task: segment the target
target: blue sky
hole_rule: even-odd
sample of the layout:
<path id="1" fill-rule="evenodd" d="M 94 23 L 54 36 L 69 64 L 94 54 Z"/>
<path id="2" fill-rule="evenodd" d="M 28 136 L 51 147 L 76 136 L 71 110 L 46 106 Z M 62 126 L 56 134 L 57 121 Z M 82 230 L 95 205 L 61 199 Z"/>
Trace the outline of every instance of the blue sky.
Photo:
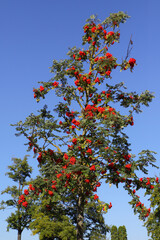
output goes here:
<path id="1" fill-rule="evenodd" d="M 52 64 L 53 59 L 61 59 L 65 58 L 68 51 L 68 47 L 76 46 L 81 48 L 81 38 L 85 21 L 91 14 L 97 14 L 102 21 L 111 13 L 122 11 L 127 12 L 131 17 L 125 24 L 121 25 L 121 39 L 116 51 L 118 52 L 119 56 L 125 57 L 128 43 L 131 35 L 134 43 L 131 55 L 136 59 L 138 64 L 133 73 L 128 72 L 114 74 L 112 81 L 123 81 L 130 91 L 134 90 L 139 93 L 147 89 L 155 93 L 155 98 L 148 108 L 143 108 L 143 113 L 134 117 L 135 121 L 135 125 L 127 131 L 129 135 L 132 146 L 133 153 L 137 153 L 144 149 L 150 149 L 157 152 L 157 165 L 160 166 L 159 158 L 160 154 L 159 145 L 159 139 L 160 131 L 159 122 L 160 114 L 159 110 L 160 106 L 159 60 L 159 40 L 160 36 L 159 29 L 159 12 L 160 4 L 158 0 L 151 1 L 143 0 L 139 1 L 117 0 L 111 1 L 97 0 L 61 0 L 57 1 L 53 0 L 30 0 L 26 1 L 22 0 L 0 0 L 0 19 L 1 25 L 0 48 L 0 86 L 1 92 L 0 97 L 1 113 L 0 117 L 1 135 L 1 152 L 0 191 L 12 183 L 4 174 L 7 170 L 7 166 L 11 164 L 11 158 L 16 157 L 23 158 L 26 153 L 25 140 L 21 137 L 14 137 L 15 129 L 9 125 L 25 119 L 31 112 L 33 112 L 45 103 L 37 104 L 33 97 L 33 87 L 38 87 L 37 81 L 48 81 L 52 76 L 48 69 Z M 129 240 L 148 240 L 146 229 L 134 214 L 131 207 L 127 203 L 130 199 L 123 189 L 117 189 L 113 187 L 103 186 L 98 193 L 101 199 L 108 202 L 112 202 L 113 207 L 105 217 L 107 225 L 126 225 Z M 9 214 L 10 210 L 0 211 L 0 235 L 3 240 L 16 239 L 17 231 L 6 232 L 6 224 L 5 219 Z M 23 240 L 38 240 L 37 236 L 31 238 L 29 231 L 24 231 L 23 236 Z M 37 161 L 30 156 L 29 163 L 37 172 Z M 155 174 L 159 175 L 159 171 L 154 169 L 150 169 L 149 174 L 153 176 Z M 50 104 L 54 105 L 54 97 Z"/>

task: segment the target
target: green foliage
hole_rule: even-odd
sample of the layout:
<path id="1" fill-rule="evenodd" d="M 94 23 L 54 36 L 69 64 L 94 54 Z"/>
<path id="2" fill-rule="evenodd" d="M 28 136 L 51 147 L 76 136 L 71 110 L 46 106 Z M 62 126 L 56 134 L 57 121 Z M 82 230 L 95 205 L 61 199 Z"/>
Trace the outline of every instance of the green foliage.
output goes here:
<path id="1" fill-rule="evenodd" d="M 96 230 L 92 230 L 89 240 L 106 240 L 106 236 L 103 234 L 98 233 Z"/>
<path id="2" fill-rule="evenodd" d="M 127 240 L 127 233 L 126 228 L 123 224 L 123 226 L 119 226 L 118 231 L 118 240 Z"/>
<path id="3" fill-rule="evenodd" d="M 75 240 L 76 238 L 76 232 L 75 228 L 71 223 L 68 217 L 63 215 L 61 216 L 56 216 L 59 218 L 53 219 L 51 220 L 48 215 L 45 214 L 41 212 L 39 213 L 34 215 L 35 219 L 31 224 L 30 227 L 31 231 L 32 229 L 33 234 L 35 234 L 39 233 L 39 238 L 40 240 L 53 239 L 59 238 L 62 240 Z"/>
<path id="4" fill-rule="evenodd" d="M 19 228 L 21 233 L 24 229 L 29 229 L 29 225 L 31 221 L 31 214 L 32 214 L 30 210 L 25 210 L 20 209 L 18 212 L 18 210 L 13 213 L 11 213 L 11 214 L 6 220 L 8 224 L 7 227 L 7 231 L 9 231 L 9 229 L 19 230 Z"/>
<path id="5" fill-rule="evenodd" d="M 13 163 L 13 165 L 8 166 L 9 172 L 8 172 L 5 174 L 15 182 L 20 183 L 20 185 L 22 185 L 26 184 L 26 180 L 27 176 L 29 178 L 31 177 L 32 169 L 28 164 L 27 159 L 28 156 L 26 155 L 23 160 L 22 160 L 18 158 L 14 158 L 12 159 Z"/>
<path id="6" fill-rule="evenodd" d="M 160 235 L 160 185 L 159 180 L 160 179 L 156 178 L 157 180 L 157 184 L 155 185 L 150 197 L 151 205 L 150 204 L 151 209 L 150 210 L 151 212 L 148 218 L 145 222 L 144 226 L 146 226 L 148 232 L 148 236 L 150 236 L 152 240 L 156 240 L 159 239 Z M 152 212 L 151 210 L 152 208 Z"/>
<path id="7" fill-rule="evenodd" d="M 119 239 L 118 236 L 118 230 L 116 226 L 114 224 L 111 228 L 111 240 L 118 240 Z"/>
<path id="8" fill-rule="evenodd" d="M 123 226 L 119 226 L 119 228 L 118 228 L 114 225 L 112 225 L 111 229 L 110 227 L 111 235 L 111 240 L 127 240 L 127 233 L 126 228 L 123 224 Z"/>

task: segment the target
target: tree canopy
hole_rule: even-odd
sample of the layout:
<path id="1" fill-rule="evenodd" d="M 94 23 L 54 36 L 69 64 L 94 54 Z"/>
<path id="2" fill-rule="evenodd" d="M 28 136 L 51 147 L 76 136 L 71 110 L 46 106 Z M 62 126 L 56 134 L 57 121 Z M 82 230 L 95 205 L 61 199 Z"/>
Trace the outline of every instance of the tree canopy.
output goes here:
<path id="1" fill-rule="evenodd" d="M 25 156 L 23 160 L 19 158 L 14 158 L 12 159 L 13 163 L 12 165 L 8 166 L 9 171 L 5 174 L 10 178 L 16 183 L 16 185 L 10 186 L 9 186 L 4 190 L 0 193 L 3 194 L 9 194 L 10 198 L 6 201 L 2 200 L 1 203 L 1 210 L 7 208 L 13 208 L 14 212 L 11 213 L 11 214 L 6 220 L 8 224 L 7 227 L 8 232 L 10 228 L 18 231 L 18 240 L 21 240 L 21 235 L 24 229 L 28 229 L 31 221 L 31 208 L 26 208 L 28 205 L 28 201 L 27 203 L 26 198 L 24 194 L 23 196 L 24 191 L 27 196 L 29 193 L 27 189 L 24 190 L 24 186 L 28 185 L 27 180 L 31 177 L 32 169 L 29 165 L 27 160 L 27 156 Z"/>

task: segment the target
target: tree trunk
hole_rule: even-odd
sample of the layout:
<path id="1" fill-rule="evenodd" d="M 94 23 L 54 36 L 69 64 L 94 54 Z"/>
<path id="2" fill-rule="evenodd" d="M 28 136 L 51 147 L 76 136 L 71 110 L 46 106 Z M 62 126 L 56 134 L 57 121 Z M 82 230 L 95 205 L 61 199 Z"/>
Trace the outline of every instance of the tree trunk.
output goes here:
<path id="1" fill-rule="evenodd" d="M 77 240 L 83 240 L 83 236 L 84 228 L 83 224 L 84 216 L 84 201 L 82 196 L 79 196 L 78 200 L 77 209 Z"/>
<path id="2" fill-rule="evenodd" d="M 20 206 L 18 203 L 18 210 L 17 208 L 18 212 L 18 240 L 21 240 L 21 236 L 22 232 L 21 227 L 21 223 L 20 210 Z M 21 185 L 20 179 L 19 181 L 19 196 L 22 194 Z"/>
<path id="3" fill-rule="evenodd" d="M 21 240 L 21 235 L 22 233 L 19 229 L 18 231 L 18 240 Z"/>

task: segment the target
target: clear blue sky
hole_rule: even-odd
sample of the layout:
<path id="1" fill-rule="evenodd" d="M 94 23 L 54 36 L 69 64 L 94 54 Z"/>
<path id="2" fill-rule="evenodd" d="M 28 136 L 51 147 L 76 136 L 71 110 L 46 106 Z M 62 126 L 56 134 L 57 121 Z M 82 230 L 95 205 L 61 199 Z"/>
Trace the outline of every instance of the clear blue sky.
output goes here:
<path id="1" fill-rule="evenodd" d="M 14 136 L 15 130 L 9 125 L 23 119 L 45 103 L 37 104 L 33 97 L 33 88 L 38 86 L 37 82 L 48 80 L 52 77 L 49 71 L 53 59 L 61 59 L 65 58 L 69 47 L 76 46 L 80 47 L 83 32 L 82 28 L 87 18 L 93 14 L 97 14 L 102 21 L 111 13 L 121 11 L 127 12 L 131 17 L 121 28 L 121 43 L 117 46 L 119 55 L 125 57 L 127 47 L 131 34 L 134 43 L 134 47 L 131 55 L 136 59 L 138 64 L 133 74 L 129 73 L 123 73 L 115 74 L 112 81 L 124 81 L 130 90 L 135 90 L 141 92 L 147 89 L 155 93 L 155 98 L 148 108 L 143 108 L 143 113 L 134 117 L 135 121 L 134 127 L 130 128 L 128 132 L 132 146 L 133 153 L 137 153 L 144 149 L 148 148 L 157 152 L 157 165 L 160 165 L 159 158 L 160 154 L 159 145 L 160 128 L 159 124 L 160 114 L 160 103 L 159 54 L 160 50 L 159 43 L 160 36 L 159 29 L 159 16 L 160 2 L 157 0 L 152 1 L 148 0 L 135 1 L 121 0 L 108 1 L 104 0 L 58 0 L 0 0 L 0 21 L 1 25 L 0 29 L 1 33 L 0 40 L 0 87 L 1 91 L 0 98 L 0 111 L 1 141 L 0 148 L 1 152 L 0 177 L 0 191 L 12 183 L 4 174 L 7 170 L 7 166 L 11 164 L 11 157 L 18 157 L 23 158 L 26 153 L 26 148 L 22 137 L 17 138 Z M 146 229 L 134 214 L 132 208 L 128 205 L 129 197 L 122 189 L 116 189 L 113 187 L 103 186 L 98 193 L 101 199 L 108 202 L 112 202 L 113 207 L 105 217 L 107 224 L 122 225 L 126 226 L 129 240 L 148 240 Z M 0 211 L 0 235 L 2 240 L 17 239 L 17 232 L 11 230 L 7 234 L 5 218 L 9 215 L 9 211 Z M 37 240 L 39 236 L 31 237 L 29 231 L 24 231 L 22 240 Z M 35 173 L 37 168 L 37 161 L 30 156 L 29 163 L 34 167 Z M 150 168 L 150 175 L 159 174 L 159 171 Z"/>

